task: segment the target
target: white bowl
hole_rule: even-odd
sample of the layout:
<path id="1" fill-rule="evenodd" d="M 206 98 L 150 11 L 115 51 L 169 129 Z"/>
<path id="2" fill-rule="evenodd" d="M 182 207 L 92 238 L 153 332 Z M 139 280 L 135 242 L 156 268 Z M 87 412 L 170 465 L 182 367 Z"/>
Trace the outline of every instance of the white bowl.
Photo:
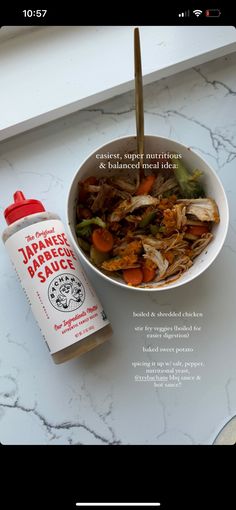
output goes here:
<path id="1" fill-rule="evenodd" d="M 193 266 L 181 275 L 178 279 L 167 282 L 160 282 L 153 288 L 146 287 L 146 288 L 128 286 L 122 279 L 118 277 L 108 276 L 91 263 L 88 257 L 78 245 L 75 229 L 76 217 L 76 207 L 78 191 L 78 182 L 83 180 L 92 175 L 104 175 L 104 170 L 98 170 L 99 160 L 95 158 L 97 153 L 106 153 L 106 152 L 123 154 L 133 150 L 136 151 L 136 137 L 132 136 L 124 137 L 115 139 L 94 151 L 81 165 L 74 177 L 70 186 L 67 201 L 67 221 L 69 230 L 71 234 L 74 247 L 78 255 L 97 273 L 104 279 L 125 288 L 137 291 L 156 291 L 172 289 L 189 282 L 204 272 L 212 263 L 219 253 L 224 243 L 228 228 L 229 219 L 229 215 L 227 199 L 224 189 L 219 178 L 211 167 L 197 154 L 187 147 L 173 140 L 162 137 L 150 135 L 145 135 L 145 151 L 148 153 L 156 153 L 169 151 L 182 154 L 184 163 L 189 170 L 200 169 L 203 173 L 202 181 L 206 195 L 215 199 L 219 209 L 220 219 L 220 223 L 213 226 L 212 230 L 214 237 L 207 247 L 194 261 Z M 122 170 L 105 170 L 106 174 L 113 174 L 122 173 Z"/>

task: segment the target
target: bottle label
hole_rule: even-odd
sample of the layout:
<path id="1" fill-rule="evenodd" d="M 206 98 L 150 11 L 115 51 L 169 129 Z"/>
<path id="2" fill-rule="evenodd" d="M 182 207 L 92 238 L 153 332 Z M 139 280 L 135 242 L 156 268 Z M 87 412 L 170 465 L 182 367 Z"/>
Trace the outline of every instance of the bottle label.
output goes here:
<path id="1" fill-rule="evenodd" d="M 103 308 L 86 276 L 65 232 L 63 224 L 60 220 L 53 219 L 35 223 L 24 228 L 10 237 L 6 242 L 6 247 L 31 306 L 42 333 L 51 353 L 57 352 L 83 339 L 102 328 L 109 323 Z"/>

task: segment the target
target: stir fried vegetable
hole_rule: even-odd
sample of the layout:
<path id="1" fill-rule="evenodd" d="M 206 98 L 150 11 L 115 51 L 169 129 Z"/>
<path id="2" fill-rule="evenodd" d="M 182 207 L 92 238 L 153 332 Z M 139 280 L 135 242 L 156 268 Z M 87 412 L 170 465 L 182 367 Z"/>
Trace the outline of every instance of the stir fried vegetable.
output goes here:
<path id="1" fill-rule="evenodd" d="M 132 269 L 127 269 L 123 271 L 123 276 L 125 281 L 128 285 L 132 285 L 136 286 L 142 283 L 143 279 L 143 274 L 141 269 L 139 268 L 134 268 Z"/>
<path id="2" fill-rule="evenodd" d="M 113 247 L 114 242 L 112 234 L 107 230 L 104 228 L 101 228 L 94 230 L 92 236 L 92 241 L 95 248 L 99 251 L 103 253 L 106 253 L 111 251 Z"/>
<path id="3" fill-rule="evenodd" d="M 106 228 L 106 225 L 102 219 L 98 217 L 96 217 L 89 219 L 85 219 L 76 225 L 76 233 L 78 237 L 83 237 L 87 238 L 91 235 L 92 229 L 92 225 L 96 225 L 103 228 Z"/>
<path id="4" fill-rule="evenodd" d="M 177 180 L 181 190 L 181 195 L 186 198 L 193 198 L 204 197 L 204 192 L 199 180 L 202 174 L 199 170 L 195 170 L 193 174 L 192 174 L 186 169 L 181 161 L 177 160 L 175 163 L 177 167 L 174 171 Z"/>
<path id="5" fill-rule="evenodd" d="M 152 211 L 152 212 L 145 214 L 141 221 L 139 225 L 140 228 L 144 228 L 148 225 L 155 219 L 156 215 L 156 211 Z"/>
<path id="6" fill-rule="evenodd" d="M 156 274 L 156 265 L 151 262 L 153 261 L 146 259 L 142 264 L 143 280 L 142 278 L 143 283 L 148 283 L 150 282 L 155 278 Z"/>
<path id="7" fill-rule="evenodd" d="M 100 267 L 104 261 L 108 258 L 109 258 L 109 253 L 105 253 L 100 251 L 96 249 L 94 245 L 91 245 L 90 250 L 90 258 L 93 263 L 97 266 Z"/>
<path id="8" fill-rule="evenodd" d="M 155 180 L 155 176 L 152 174 L 143 179 L 140 184 L 137 190 L 136 191 L 136 195 L 145 195 L 149 194 L 154 184 Z"/>
<path id="9" fill-rule="evenodd" d="M 99 177 L 91 176 L 79 184 L 76 232 L 79 246 L 89 255 L 90 259 L 100 270 L 112 275 L 120 275 L 129 286 L 152 286 L 161 281 L 165 281 L 174 276 L 179 276 L 190 268 L 196 258 L 207 246 L 213 238 L 212 226 L 220 221 L 218 208 L 216 202 L 211 197 L 206 197 L 200 181 L 201 172 L 197 170 L 191 174 L 179 159 L 175 159 L 175 164 L 172 169 L 161 169 L 146 175 L 143 171 L 130 178 L 127 174 Z"/>

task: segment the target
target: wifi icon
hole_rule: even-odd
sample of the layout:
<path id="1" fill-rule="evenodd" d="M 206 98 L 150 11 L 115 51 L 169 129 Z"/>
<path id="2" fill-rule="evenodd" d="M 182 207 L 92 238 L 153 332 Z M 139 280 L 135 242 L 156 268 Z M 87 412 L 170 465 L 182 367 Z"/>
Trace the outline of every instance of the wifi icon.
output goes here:
<path id="1" fill-rule="evenodd" d="M 195 16 L 199 17 L 202 13 L 204 11 L 199 10 L 195 10 L 194 9 L 193 14 L 195 14 Z"/>

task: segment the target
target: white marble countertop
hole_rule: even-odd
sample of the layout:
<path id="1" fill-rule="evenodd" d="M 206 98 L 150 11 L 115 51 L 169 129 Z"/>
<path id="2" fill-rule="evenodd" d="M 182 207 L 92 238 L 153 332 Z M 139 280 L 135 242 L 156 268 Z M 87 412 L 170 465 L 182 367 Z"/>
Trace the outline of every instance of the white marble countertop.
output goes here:
<path id="1" fill-rule="evenodd" d="M 236 413 L 235 269 L 236 237 L 236 190 L 235 168 L 236 148 L 235 111 L 236 101 L 235 78 L 236 54 L 232 55 L 145 86 L 145 108 L 146 132 L 170 137 L 191 147 L 202 155 L 215 169 L 223 182 L 230 204 L 230 228 L 224 247 L 213 265 L 197 279 L 182 287 L 161 293 L 137 293 L 114 287 L 89 271 L 87 271 L 104 304 L 113 326 L 114 334 L 110 342 L 80 358 L 59 366 L 54 365 L 46 349 L 3 245 L 0 251 L 1 304 L 0 311 L 1 336 L 0 369 L 0 442 L 7 444 L 210 444 L 223 424 Z M 0 144 L 0 198 L 1 212 L 11 202 L 13 191 L 21 188 L 27 196 L 41 199 L 48 210 L 58 212 L 65 221 L 65 205 L 69 184 L 80 163 L 91 151 L 113 138 L 134 133 L 134 94 L 128 93 Z M 143 368 L 134 369 L 131 362 L 169 361 L 174 359 L 181 362 L 203 362 L 204 366 L 194 372 L 201 378 L 174 388 L 155 388 L 152 383 L 135 382 L 134 375 L 143 373 Z M 142 346 L 152 344 L 134 327 L 146 324 L 163 326 L 184 325 L 197 325 L 202 330 L 183 342 L 185 346 L 191 346 L 193 352 L 176 355 L 142 353 Z M 203 317 L 196 319 L 138 319 L 133 317 L 133 311 L 166 312 L 175 311 L 203 313 Z M 158 345 L 182 346 L 183 340 L 163 340 Z M 1 228 L 6 227 L 1 213 Z"/>

